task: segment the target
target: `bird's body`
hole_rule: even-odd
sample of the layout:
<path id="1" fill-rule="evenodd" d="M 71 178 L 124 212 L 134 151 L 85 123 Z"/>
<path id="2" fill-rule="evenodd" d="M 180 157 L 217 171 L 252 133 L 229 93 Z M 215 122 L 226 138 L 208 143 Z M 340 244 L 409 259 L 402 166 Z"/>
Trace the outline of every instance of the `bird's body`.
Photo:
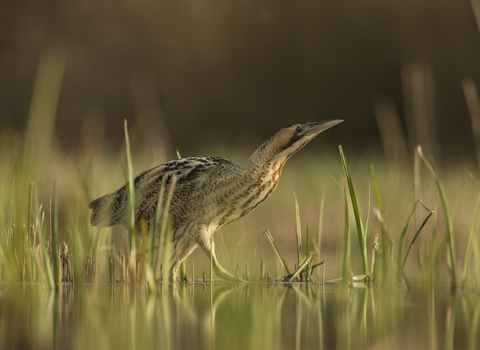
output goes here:
<path id="1" fill-rule="evenodd" d="M 233 276 L 220 266 L 215 256 L 213 233 L 220 228 L 252 211 L 272 193 L 278 184 L 283 166 L 290 156 L 301 148 L 320 132 L 341 122 L 340 119 L 321 123 L 305 123 L 292 125 L 281 130 L 261 145 L 244 164 L 236 164 L 225 159 L 217 157 L 193 157 L 170 161 L 147 170 L 134 177 L 135 193 L 135 202 L 134 206 L 135 224 L 138 231 L 144 222 L 149 226 L 156 214 L 160 191 L 163 182 L 167 190 L 161 203 L 163 208 L 170 184 L 174 183 L 169 212 L 172 222 L 176 254 L 171 273 L 171 279 L 175 281 L 179 264 L 199 245 L 212 259 L 216 274 L 227 280 L 233 280 Z M 88 206 L 92 209 L 90 221 L 93 226 L 111 226 L 117 224 L 125 226 L 128 216 L 126 184 L 116 191 L 95 200 Z"/>

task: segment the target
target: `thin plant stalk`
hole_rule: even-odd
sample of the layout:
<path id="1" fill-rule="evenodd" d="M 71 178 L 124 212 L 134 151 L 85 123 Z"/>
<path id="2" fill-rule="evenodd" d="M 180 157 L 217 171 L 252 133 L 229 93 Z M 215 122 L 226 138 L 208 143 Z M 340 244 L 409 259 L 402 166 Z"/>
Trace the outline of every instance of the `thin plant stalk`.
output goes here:
<path id="1" fill-rule="evenodd" d="M 342 257 L 343 255 L 342 268 L 342 279 L 345 286 L 349 284 L 350 257 L 350 231 L 349 210 L 348 206 L 347 195 L 344 191 L 345 209 L 345 224 L 344 233 L 343 252 Z"/>
<path id="2" fill-rule="evenodd" d="M 436 170 L 425 157 L 422 151 L 421 146 L 417 146 L 417 151 L 420 156 L 431 173 L 435 180 L 440 197 L 445 218 L 446 222 L 447 232 L 447 241 L 449 248 L 449 253 L 451 264 L 452 279 L 451 284 L 451 289 L 456 289 L 457 283 L 456 263 L 454 241 L 453 236 L 454 234 L 452 218 L 451 217 L 445 192 L 439 178 Z"/>
<path id="3" fill-rule="evenodd" d="M 323 222 L 324 202 L 324 196 L 322 195 L 320 203 L 319 215 L 318 226 L 317 241 L 317 245 L 316 250 L 317 248 L 317 254 L 320 254 L 321 248 L 322 230 L 323 226 Z M 320 281 L 320 276 L 318 276 L 319 278 Z"/>
<path id="4" fill-rule="evenodd" d="M 384 219 L 384 215 L 379 192 L 377 181 L 373 164 L 371 164 L 371 171 L 373 182 L 374 188 L 377 207 L 377 218 L 380 223 L 380 229 L 381 233 L 383 257 L 382 262 L 383 267 L 382 270 L 382 280 L 386 286 L 389 286 L 391 281 L 394 280 L 391 278 L 393 270 L 391 271 L 392 266 L 390 257 L 392 250 L 392 241 L 387 231 Z"/>
<path id="5" fill-rule="evenodd" d="M 43 224 L 43 216 L 42 207 L 40 206 L 37 216 L 37 224 L 39 235 L 39 239 L 44 262 L 44 267 L 46 274 L 48 283 L 51 289 L 55 289 L 55 282 L 54 277 L 47 250 Z"/>
<path id="6" fill-rule="evenodd" d="M 308 223 L 307 221 L 306 230 L 306 253 L 307 257 L 310 252 L 310 243 L 309 230 Z M 305 273 L 305 281 L 307 282 L 310 280 L 312 267 L 313 262 L 313 258 L 310 263 L 307 267 Z"/>
<path id="7" fill-rule="evenodd" d="M 471 224 L 465 257 L 465 261 L 464 266 L 462 277 L 462 281 L 461 285 L 464 289 L 466 285 L 467 273 L 472 251 L 472 245 L 477 243 L 473 242 L 477 242 L 478 222 L 477 217 L 478 219 L 478 213 L 480 206 L 480 192 L 478 198 L 477 196 L 477 201 L 475 206 L 474 217 Z"/>
<path id="8" fill-rule="evenodd" d="M 302 259 L 301 248 L 301 227 L 299 210 L 297 198 L 295 193 L 294 192 L 295 199 L 295 203 L 296 223 L 296 229 L 295 234 L 296 232 L 297 250 L 297 266 L 299 267 L 301 263 Z"/>
<path id="9" fill-rule="evenodd" d="M 134 224 L 135 226 L 134 214 L 135 192 L 133 178 L 133 169 L 131 157 L 130 142 L 129 138 L 127 121 L 125 118 L 124 125 L 125 141 L 126 145 L 127 165 L 127 195 L 128 215 L 127 219 L 128 231 L 128 255 L 130 260 L 132 260 L 132 253 L 135 248 L 135 231 Z M 130 265 L 134 264 L 134 261 L 130 261 Z"/>
<path id="10" fill-rule="evenodd" d="M 31 236 L 30 231 L 32 226 L 33 208 L 33 183 L 30 183 L 29 188 L 29 193 L 28 212 L 28 218 L 27 237 L 27 243 L 31 244 L 35 244 L 35 242 L 31 242 Z"/>
<path id="11" fill-rule="evenodd" d="M 59 283 L 59 276 L 58 251 L 58 212 L 57 208 L 56 187 L 56 183 L 54 183 L 53 190 L 52 202 L 51 213 L 51 218 L 52 240 L 51 250 L 52 252 L 53 274 L 55 286 Z"/>
<path id="12" fill-rule="evenodd" d="M 168 191 L 164 209 L 162 216 L 162 221 L 159 240 L 159 247 L 163 245 L 163 266 L 164 266 L 162 279 L 167 281 L 169 270 L 165 267 L 169 265 L 171 259 L 172 243 L 173 237 L 170 236 L 172 230 L 169 226 L 169 219 L 170 221 L 169 212 L 170 204 L 177 181 L 177 177 L 173 176 L 171 179 Z"/>
<path id="13" fill-rule="evenodd" d="M 362 221 L 360 215 L 358 204 L 353 183 L 343 151 L 343 147 L 339 146 L 339 149 L 341 161 L 343 167 L 347 182 L 350 194 L 351 201 L 354 213 L 357 229 L 358 239 L 361 252 L 363 267 L 363 271 L 365 275 L 368 275 L 368 258 L 367 253 L 366 238 L 363 227 Z"/>
<path id="14" fill-rule="evenodd" d="M 159 221 L 160 221 L 162 205 L 165 189 L 165 181 L 166 180 L 162 179 L 162 183 L 158 198 L 154 221 L 152 227 L 152 229 L 149 235 L 149 255 L 147 267 L 146 271 L 150 290 L 152 291 L 156 289 L 155 272 L 154 274 L 156 264 L 155 261 L 155 244 L 157 236 L 158 226 Z"/>

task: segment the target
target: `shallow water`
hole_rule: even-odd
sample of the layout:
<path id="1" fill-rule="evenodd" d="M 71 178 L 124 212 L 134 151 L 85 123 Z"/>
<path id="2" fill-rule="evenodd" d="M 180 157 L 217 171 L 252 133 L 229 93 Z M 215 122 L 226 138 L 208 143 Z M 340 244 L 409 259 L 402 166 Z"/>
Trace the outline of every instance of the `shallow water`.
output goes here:
<path id="1" fill-rule="evenodd" d="M 437 285 L 435 289 L 425 293 L 419 285 L 408 291 L 404 288 L 390 289 L 357 287 L 349 288 L 338 285 L 308 284 L 260 284 L 236 285 L 225 283 L 204 284 L 199 282 L 192 284 L 158 285 L 156 294 L 150 293 L 146 285 L 106 284 L 62 285 L 56 293 L 34 284 L 1 285 L 0 342 L 2 348 L 98 348 L 213 349 L 357 349 L 361 348 L 384 349 L 476 349 L 480 347 L 477 337 L 480 319 L 480 302 L 477 294 L 466 291 L 449 292 L 448 285 Z"/>

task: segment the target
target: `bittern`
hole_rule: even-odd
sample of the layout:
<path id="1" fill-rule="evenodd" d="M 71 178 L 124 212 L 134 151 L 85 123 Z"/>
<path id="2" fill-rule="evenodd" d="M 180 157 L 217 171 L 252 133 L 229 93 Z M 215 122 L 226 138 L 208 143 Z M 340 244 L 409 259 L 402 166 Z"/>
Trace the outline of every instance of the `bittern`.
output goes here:
<path id="1" fill-rule="evenodd" d="M 330 120 L 321 122 L 309 122 L 290 125 L 280 130 L 261 145 L 244 164 L 236 164 L 223 158 L 209 156 L 184 158 L 167 162 L 142 172 L 134 178 L 135 199 L 134 204 L 134 217 L 136 230 L 140 230 L 143 225 L 149 227 L 155 218 L 161 188 L 163 182 L 166 190 L 160 204 L 164 208 L 168 190 L 174 182 L 173 193 L 168 211 L 171 221 L 175 246 L 174 257 L 170 273 L 170 280 L 175 282 L 180 265 L 199 245 L 212 261 L 215 273 L 222 279 L 234 281 L 235 277 L 220 265 L 215 254 L 214 232 L 233 221 L 245 216 L 270 196 L 278 184 L 283 166 L 288 159 L 321 132 L 338 124 L 344 120 Z M 127 226 L 128 207 L 127 202 L 127 183 L 116 191 L 94 200 L 88 207 L 92 209 L 90 220 L 91 226 L 112 226 L 117 224 Z"/>

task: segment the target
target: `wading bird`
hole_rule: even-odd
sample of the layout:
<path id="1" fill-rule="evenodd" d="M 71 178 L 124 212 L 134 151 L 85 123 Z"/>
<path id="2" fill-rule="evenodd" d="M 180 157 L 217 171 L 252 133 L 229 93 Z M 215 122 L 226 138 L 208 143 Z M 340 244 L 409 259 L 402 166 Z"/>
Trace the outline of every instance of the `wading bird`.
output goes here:
<path id="1" fill-rule="evenodd" d="M 171 218 L 175 248 L 173 263 L 170 272 L 170 281 L 176 281 L 179 266 L 199 245 L 211 260 L 215 273 L 224 280 L 235 281 L 235 277 L 221 266 L 216 257 L 213 236 L 215 231 L 249 213 L 270 196 L 278 184 L 283 166 L 288 159 L 321 132 L 342 122 L 344 120 L 330 120 L 321 122 L 310 122 L 294 124 L 280 130 L 261 145 L 244 164 L 236 164 L 220 157 L 193 157 L 170 161 L 147 170 L 136 176 L 133 181 L 135 190 L 134 213 L 135 226 L 139 233 L 142 225 L 150 225 L 154 219 L 158 204 L 161 187 L 165 183 L 165 194 L 160 204 L 163 208 L 166 201 L 166 194 L 171 184 L 174 183 L 173 193 L 168 211 Z M 112 226 L 117 224 L 127 226 L 128 209 L 127 198 L 127 184 L 116 191 L 94 200 L 88 207 L 92 209 L 90 220 L 91 226 Z"/>

